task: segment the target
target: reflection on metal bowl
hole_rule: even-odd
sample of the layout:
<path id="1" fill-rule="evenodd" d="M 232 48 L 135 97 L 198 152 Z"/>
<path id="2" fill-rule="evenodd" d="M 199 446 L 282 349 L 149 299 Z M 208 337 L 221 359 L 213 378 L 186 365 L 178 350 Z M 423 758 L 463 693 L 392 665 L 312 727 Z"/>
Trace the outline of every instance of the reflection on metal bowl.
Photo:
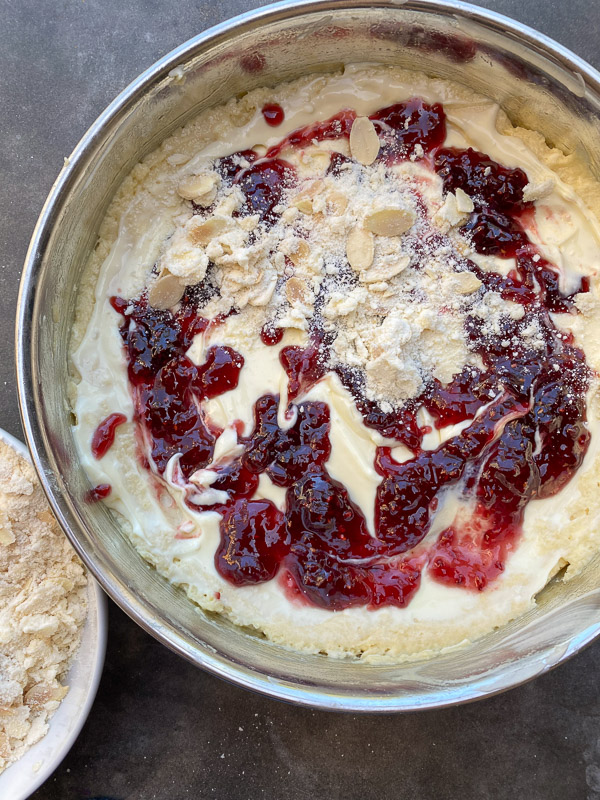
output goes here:
<path id="1" fill-rule="evenodd" d="M 526 681 L 565 660 L 600 634 L 600 559 L 567 585 L 556 579 L 546 588 L 532 612 L 469 646 L 427 660 L 398 665 L 352 662 L 296 653 L 270 643 L 196 607 L 143 561 L 102 504 L 85 503 L 89 483 L 77 460 L 66 403 L 68 337 L 73 318 L 78 281 L 110 199 L 134 164 L 198 111 L 258 86 L 279 83 L 310 72 L 333 70 L 345 62 L 391 63 L 462 83 L 497 100 L 515 123 L 542 131 L 550 143 L 569 151 L 577 150 L 600 179 L 597 133 L 600 116 L 600 75 L 587 64 L 549 39 L 501 16 L 460 3 L 420 0 L 364 2 L 360 0 L 325 0 L 321 2 L 286 2 L 246 14 L 199 35 L 162 59 L 130 85 L 96 121 L 74 151 L 51 192 L 34 233 L 22 281 L 17 324 L 19 393 L 26 433 L 36 465 L 55 512 L 80 555 L 113 599 L 151 634 L 194 663 L 226 679 L 280 699 L 331 709 L 387 712 L 450 705 L 489 695 Z"/>

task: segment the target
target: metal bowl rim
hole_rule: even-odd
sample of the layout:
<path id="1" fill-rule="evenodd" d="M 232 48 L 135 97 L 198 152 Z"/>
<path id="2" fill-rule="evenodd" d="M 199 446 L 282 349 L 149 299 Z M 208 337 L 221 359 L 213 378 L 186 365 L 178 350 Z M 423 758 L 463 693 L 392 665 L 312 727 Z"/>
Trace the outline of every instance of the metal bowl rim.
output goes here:
<path id="1" fill-rule="evenodd" d="M 200 49 L 259 25 L 312 13 L 339 9 L 396 8 L 464 17 L 517 39 L 531 48 L 551 57 L 568 70 L 581 73 L 600 95 L 600 72 L 563 45 L 530 27 L 499 13 L 456 0 L 372 0 L 283 0 L 233 17 L 198 34 L 163 56 L 131 82 L 103 111 L 80 139 L 54 183 L 38 218 L 26 256 L 19 290 L 15 328 L 15 352 L 19 408 L 26 441 L 43 488 L 61 526 L 87 567 L 108 594 L 136 623 L 170 649 L 196 665 L 227 681 L 276 699 L 319 709 L 368 713 L 390 713 L 453 706 L 492 696 L 527 682 L 563 663 L 594 641 L 600 634 L 600 621 L 588 628 L 586 634 L 553 661 L 548 661 L 534 674 L 498 683 L 493 689 L 479 688 L 475 684 L 418 703 L 399 694 L 361 695 L 339 695 L 325 689 L 311 689 L 273 678 L 240 665 L 205 648 L 186 646 L 184 637 L 167 624 L 157 625 L 144 602 L 121 583 L 99 569 L 73 529 L 79 526 L 59 493 L 54 490 L 48 477 L 51 469 L 38 413 L 38 387 L 33 378 L 32 359 L 34 355 L 36 335 L 37 281 L 50 233 L 60 219 L 62 208 L 72 185 L 88 158 L 93 157 L 97 141 L 145 91 Z"/>

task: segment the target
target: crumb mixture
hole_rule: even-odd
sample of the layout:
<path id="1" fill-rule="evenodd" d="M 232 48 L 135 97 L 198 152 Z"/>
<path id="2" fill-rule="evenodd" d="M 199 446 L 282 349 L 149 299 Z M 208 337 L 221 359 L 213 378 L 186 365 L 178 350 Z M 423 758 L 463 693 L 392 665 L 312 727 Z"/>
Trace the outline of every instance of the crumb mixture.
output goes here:
<path id="1" fill-rule="evenodd" d="M 442 199 L 441 180 L 410 159 L 399 165 L 374 164 L 364 138 L 335 141 L 337 157 L 335 170 L 330 169 L 331 155 L 326 142 L 305 147 L 299 157 L 283 148 L 287 159 L 297 167 L 301 180 L 293 185 L 284 185 L 271 214 L 240 216 L 245 202 L 239 184 L 228 185 L 214 168 L 179 183 L 178 192 L 184 199 L 210 185 L 210 193 L 193 197 L 195 211 L 169 241 L 158 263 L 158 272 L 149 297 L 155 307 L 170 307 L 185 285 L 206 282 L 209 265 L 208 284 L 215 288 L 215 298 L 203 310 L 208 317 L 255 308 L 253 315 L 244 314 L 256 336 L 265 323 L 274 329 L 307 331 L 316 321 L 333 342 L 325 367 L 345 366 L 364 377 L 363 395 L 386 410 L 420 393 L 431 376 L 446 383 L 466 365 L 480 366 L 479 360 L 468 351 L 464 331 L 466 314 L 475 312 L 496 326 L 502 315 L 523 313 L 521 308 L 498 298 L 493 306 L 477 291 L 483 283 L 468 269 L 460 251 L 465 247 L 457 232 L 473 210 L 473 201 L 460 189 Z M 372 122 L 366 117 L 353 121 L 351 132 L 366 128 L 377 138 Z M 239 169 L 250 165 L 244 158 L 233 157 Z M 206 213 L 196 213 L 206 203 L 211 207 Z"/>
<path id="2" fill-rule="evenodd" d="M 79 644 L 87 609 L 86 579 L 82 565 L 50 512 L 32 466 L 9 445 L 0 440 L 0 773 L 47 733 L 49 719 L 69 690 L 64 678 Z"/>

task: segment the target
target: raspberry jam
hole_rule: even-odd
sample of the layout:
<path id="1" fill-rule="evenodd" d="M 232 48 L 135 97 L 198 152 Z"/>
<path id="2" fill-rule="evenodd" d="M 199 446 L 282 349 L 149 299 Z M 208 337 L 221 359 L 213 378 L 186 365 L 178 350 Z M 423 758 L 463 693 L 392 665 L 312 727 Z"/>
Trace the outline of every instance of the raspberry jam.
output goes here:
<path id="1" fill-rule="evenodd" d="M 284 120 L 285 114 L 282 108 L 279 104 L 267 104 L 260 110 L 267 124 L 273 127 L 279 126 Z"/>
<path id="2" fill-rule="evenodd" d="M 247 216 L 258 214 L 261 221 L 273 225 L 279 215 L 274 210 L 279 205 L 283 197 L 285 189 L 293 185 L 296 181 L 296 171 L 291 165 L 281 159 L 273 158 L 268 158 L 255 163 L 235 175 L 234 182 L 238 184 L 241 189 L 245 199 L 242 208 L 236 212 L 236 216 Z"/>
<path id="3" fill-rule="evenodd" d="M 456 148 L 444 148 L 437 151 L 434 161 L 434 168 L 443 181 L 445 191 L 455 192 L 458 187 L 470 196 L 476 206 L 491 208 L 498 212 L 509 213 L 522 211 L 528 205 L 523 199 L 523 190 L 528 182 L 527 174 L 521 169 L 510 169 L 503 167 L 484 154 L 471 149 L 463 150 Z"/>
<path id="4" fill-rule="evenodd" d="M 289 134 L 267 152 L 267 158 L 274 158 L 287 148 L 301 148 L 317 142 L 349 137 L 353 122 L 356 118 L 356 113 L 351 110 L 345 110 L 325 121 L 316 123 L 296 130 Z"/>
<path id="5" fill-rule="evenodd" d="M 110 484 L 99 484 L 89 490 L 86 495 L 86 501 L 89 503 L 95 503 L 107 498 L 111 494 L 112 488 Z"/>
<path id="6" fill-rule="evenodd" d="M 206 330 L 208 321 L 197 315 L 193 306 L 184 298 L 180 310 L 174 314 L 169 311 L 158 311 L 149 306 L 145 297 L 124 306 L 119 297 L 112 300 L 113 309 L 124 315 L 127 311 L 121 332 L 128 361 L 128 372 L 135 402 L 135 418 L 144 431 L 144 437 L 149 443 L 150 457 L 158 473 L 162 475 L 170 459 L 179 453 L 179 466 L 186 477 L 199 468 L 206 466 L 212 458 L 213 446 L 219 431 L 214 429 L 207 423 L 199 401 L 213 397 L 236 386 L 243 363 L 243 358 L 229 347 L 212 348 L 208 351 L 206 363 L 198 367 L 185 355 L 196 334 Z"/>
<path id="7" fill-rule="evenodd" d="M 483 270 L 466 258 L 455 268 L 476 274 L 486 290 L 519 305 L 522 313 L 501 318 L 499 329 L 490 333 L 478 316 L 467 316 L 464 331 L 470 351 L 478 356 L 478 368 L 467 366 L 446 385 L 430 378 L 421 395 L 396 408 L 380 406 L 364 397 L 364 375 L 356 368 L 335 368 L 340 380 L 351 394 L 365 424 L 388 441 L 377 448 L 374 466 L 381 479 L 376 491 L 373 533 L 345 486 L 329 474 L 331 412 L 326 403 L 301 398 L 330 371 L 328 353 L 333 340 L 315 322 L 307 347 L 287 346 L 279 349 L 279 360 L 287 376 L 287 426 L 280 427 L 280 396 L 266 393 L 255 402 L 253 430 L 245 437 L 239 420 L 237 455 L 213 462 L 215 443 L 221 432 L 206 415 L 205 401 L 237 388 L 242 369 L 260 369 L 227 345 L 209 347 L 203 365 L 195 365 L 186 354 L 195 336 L 222 323 L 200 316 L 202 287 L 187 291 L 177 308 L 162 312 L 150 307 L 145 296 L 131 302 L 112 297 L 112 306 L 123 319 L 121 332 L 138 427 L 151 470 L 162 477 L 169 466 L 186 493 L 186 503 L 194 510 L 219 512 L 221 541 L 214 559 L 219 574 L 236 587 L 278 580 L 290 598 L 335 611 L 354 606 L 406 606 L 418 590 L 423 572 L 443 584 L 481 592 L 501 574 L 521 534 L 525 510 L 531 499 L 551 497 L 563 488 L 578 470 L 589 447 L 585 399 L 591 375 L 582 352 L 556 326 L 550 313 L 577 313 L 572 296 L 561 293 L 558 269 L 538 253 L 524 226 L 531 207 L 522 194 L 528 180 L 524 170 L 505 168 L 478 151 L 442 147 L 447 132 L 443 107 L 414 98 L 371 114 L 381 142 L 378 159 L 386 164 L 420 159 L 440 176 L 446 192 L 462 189 L 473 199 L 474 208 L 461 231 L 477 253 L 515 258 L 515 268 L 507 275 Z M 288 189 L 299 179 L 293 166 L 279 157 L 284 150 L 349 136 L 356 113 L 347 109 L 331 118 L 292 132 L 261 158 L 251 149 L 219 160 L 217 166 L 224 182 L 239 186 L 244 199 L 238 216 L 257 215 L 267 228 L 277 221 Z M 429 413 L 437 430 L 464 422 L 463 429 L 433 450 L 423 449 L 423 437 L 431 430 L 418 423 L 421 407 Z M 107 451 L 124 416 L 113 413 L 97 427 L 92 449 L 98 459 Z M 215 503 L 199 504 L 193 474 L 209 466 L 217 476 L 210 484 Z M 286 493 L 282 509 L 255 494 L 262 474 Z M 454 520 L 438 534 L 431 528 L 450 491 L 458 503 Z M 271 348 L 280 344 L 284 332 L 272 322 L 264 325 L 259 338 Z M 332 152 L 328 174 L 338 176 L 352 159 Z M 263 107 L 268 124 L 280 125 L 279 106 Z M 409 449 L 409 457 L 401 463 L 392 454 L 397 443 Z M 579 291 L 589 290 L 585 278 Z M 524 334 L 535 329 L 535 340 Z"/>
<path id="8" fill-rule="evenodd" d="M 393 105 L 371 115 L 370 119 L 377 123 L 376 127 L 382 144 L 379 157 L 388 163 L 392 163 L 412 157 L 421 158 L 442 144 L 446 135 L 445 114 L 441 104 L 428 105 L 418 98 L 414 98 L 406 102 Z"/>
<path id="9" fill-rule="evenodd" d="M 94 458 L 99 459 L 103 457 L 108 451 L 114 442 L 116 429 L 127 421 L 126 416 L 120 413 L 112 413 L 101 422 L 96 429 L 92 438 L 91 449 Z"/>
<path id="10" fill-rule="evenodd" d="M 284 333 L 284 328 L 277 328 L 272 325 L 267 324 L 261 329 L 260 338 L 263 343 L 268 346 L 275 346 L 282 341 Z"/>
<path id="11" fill-rule="evenodd" d="M 428 105 L 417 98 L 382 109 L 369 117 L 375 123 L 382 143 L 378 159 L 390 164 L 415 156 L 422 157 L 441 145 L 446 135 L 445 115 L 441 104 Z M 353 110 L 344 110 L 327 120 L 293 131 L 268 151 L 267 157 L 273 158 L 289 147 L 300 148 L 326 140 L 332 140 L 349 137 L 352 125 L 357 115 Z"/>

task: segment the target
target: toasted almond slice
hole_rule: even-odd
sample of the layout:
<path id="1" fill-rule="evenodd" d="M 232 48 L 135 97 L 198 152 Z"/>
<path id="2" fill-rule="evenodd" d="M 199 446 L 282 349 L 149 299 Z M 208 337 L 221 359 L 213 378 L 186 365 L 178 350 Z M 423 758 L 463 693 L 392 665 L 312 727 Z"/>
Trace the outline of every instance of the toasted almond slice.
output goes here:
<path id="1" fill-rule="evenodd" d="M 366 270 L 371 266 L 374 258 L 374 238 L 371 232 L 357 226 L 351 230 L 346 243 L 346 253 L 350 266 L 357 271 Z"/>
<path id="2" fill-rule="evenodd" d="M 305 282 L 300 278 L 293 276 L 286 281 L 285 290 L 287 299 L 291 304 L 298 303 L 302 303 L 306 302 L 308 292 L 308 288 Z"/>
<path id="3" fill-rule="evenodd" d="M 330 191 L 326 197 L 328 209 L 335 215 L 343 214 L 347 207 L 348 203 L 348 199 L 345 194 L 339 191 Z"/>
<path id="4" fill-rule="evenodd" d="M 190 176 L 179 183 L 177 188 L 177 192 L 183 199 L 196 201 L 202 200 L 212 194 L 214 200 L 214 196 L 218 179 L 215 174 L 204 174 L 200 175 Z"/>
<path id="5" fill-rule="evenodd" d="M 313 213 L 313 208 L 312 199 L 306 196 L 300 196 L 292 201 L 293 204 L 301 213 L 309 215 Z"/>
<path id="6" fill-rule="evenodd" d="M 24 698 L 25 704 L 33 710 L 39 710 L 47 703 L 53 701 L 59 701 L 63 699 L 67 693 L 69 687 L 63 686 L 54 687 L 46 684 L 36 684 L 27 691 Z"/>
<path id="7" fill-rule="evenodd" d="M 324 185 L 322 180 L 318 179 L 311 182 L 300 191 L 292 201 L 292 205 L 305 214 L 314 214 L 313 200 L 323 189 Z"/>
<path id="8" fill-rule="evenodd" d="M 185 286 L 181 284 L 178 278 L 168 272 L 164 272 L 157 279 L 150 288 L 148 294 L 148 301 L 152 307 L 158 310 L 167 310 L 176 304 L 181 298 L 185 290 Z"/>
<path id="9" fill-rule="evenodd" d="M 481 287 L 482 283 L 473 272 L 463 271 L 452 276 L 452 286 L 458 294 L 465 295 L 471 294 L 476 291 Z"/>
<path id="10" fill-rule="evenodd" d="M 372 121 L 367 117 L 362 116 L 355 119 L 352 126 L 349 139 L 350 150 L 353 158 L 360 163 L 364 165 L 369 165 L 374 162 L 378 154 L 380 147 L 380 142 L 375 128 Z"/>
<path id="11" fill-rule="evenodd" d="M 393 262 L 386 263 L 376 267 L 363 271 L 359 275 L 359 281 L 364 284 L 368 284 L 386 282 L 402 272 L 407 267 L 410 262 L 410 257 L 408 255 L 399 257 Z"/>
<path id="12" fill-rule="evenodd" d="M 310 256 L 310 248 L 305 239 L 298 239 L 294 247 L 293 251 L 289 253 L 289 257 L 293 264 L 296 266 L 306 259 Z"/>
<path id="13" fill-rule="evenodd" d="M 390 237 L 402 235 L 410 229 L 414 223 L 416 218 L 414 212 L 400 208 L 386 208 L 368 214 L 365 219 L 365 227 L 373 233 L 378 235 Z"/>
<path id="14" fill-rule="evenodd" d="M 472 200 L 466 192 L 460 188 L 455 189 L 456 206 L 458 211 L 464 213 L 471 213 L 474 209 L 474 205 Z"/>
<path id="15" fill-rule="evenodd" d="M 232 219 L 225 217 L 212 217 L 195 225 L 190 231 L 189 237 L 193 245 L 206 246 L 215 238 L 230 228 L 232 224 Z"/>

